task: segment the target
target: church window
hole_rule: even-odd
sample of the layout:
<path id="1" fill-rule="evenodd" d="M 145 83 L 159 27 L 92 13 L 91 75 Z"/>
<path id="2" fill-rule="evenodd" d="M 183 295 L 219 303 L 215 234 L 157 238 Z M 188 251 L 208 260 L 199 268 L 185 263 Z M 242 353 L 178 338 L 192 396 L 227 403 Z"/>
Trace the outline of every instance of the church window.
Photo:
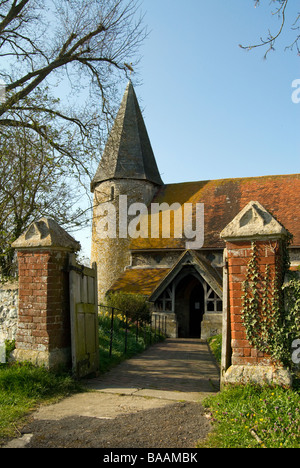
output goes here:
<path id="1" fill-rule="evenodd" d="M 169 288 L 164 291 L 164 292 L 156 302 L 155 307 L 156 305 L 156 310 L 164 312 L 166 311 L 171 312 L 174 310 L 174 292 L 173 288 Z"/>
<path id="2" fill-rule="evenodd" d="M 214 291 L 210 288 L 209 288 L 207 292 L 207 297 L 206 302 L 207 308 L 207 312 L 218 312 L 222 311 L 222 301 Z"/>

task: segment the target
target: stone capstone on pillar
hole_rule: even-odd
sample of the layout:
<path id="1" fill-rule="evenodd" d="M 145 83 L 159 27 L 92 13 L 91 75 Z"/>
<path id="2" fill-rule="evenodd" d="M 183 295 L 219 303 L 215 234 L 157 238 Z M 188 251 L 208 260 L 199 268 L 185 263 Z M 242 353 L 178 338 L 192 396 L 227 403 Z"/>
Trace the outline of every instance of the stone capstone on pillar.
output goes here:
<path id="1" fill-rule="evenodd" d="M 257 201 L 250 201 L 240 212 L 224 229 L 219 236 L 226 241 L 228 240 L 232 241 L 237 240 L 260 240 L 266 238 L 270 238 L 274 239 L 283 238 L 287 235 L 287 230 Z"/>
<path id="2" fill-rule="evenodd" d="M 51 249 L 60 249 L 72 252 L 79 251 L 81 247 L 79 242 L 78 242 L 63 229 L 57 222 L 50 218 L 44 217 L 37 221 L 32 223 L 28 228 L 12 245 L 13 248 L 18 249 L 42 248 L 51 247 Z"/>

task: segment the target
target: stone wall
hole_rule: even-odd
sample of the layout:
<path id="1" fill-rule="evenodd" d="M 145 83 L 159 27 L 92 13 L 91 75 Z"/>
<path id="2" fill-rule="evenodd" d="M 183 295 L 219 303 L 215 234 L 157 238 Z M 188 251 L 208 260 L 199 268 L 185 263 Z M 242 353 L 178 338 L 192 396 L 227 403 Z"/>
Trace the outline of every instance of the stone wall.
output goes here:
<path id="1" fill-rule="evenodd" d="M 131 261 L 130 267 L 134 268 L 137 267 L 165 267 L 172 268 L 179 259 L 183 252 L 180 250 L 176 251 L 162 250 L 157 249 L 153 252 L 139 251 L 132 252 Z M 219 250 L 215 250 L 201 251 L 201 255 L 205 257 L 210 263 L 214 268 L 223 268 L 223 249 Z"/>
<path id="2" fill-rule="evenodd" d="M 203 319 L 201 326 L 201 338 L 205 340 L 206 340 L 213 336 L 218 335 L 222 333 L 222 312 L 208 312 L 204 314 Z"/>
<path id="3" fill-rule="evenodd" d="M 4 342 L 6 340 L 14 340 L 16 337 L 17 326 L 18 312 L 18 282 L 7 282 L 9 283 L 0 284 L 0 342 Z"/>
<path id="4" fill-rule="evenodd" d="M 106 293 L 112 285 L 130 263 L 130 237 L 120 238 L 118 229 L 119 221 L 119 195 L 127 195 L 127 202 L 128 206 L 136 202 L 148 204 L 152 199 L 158 187 L 148 181 L 138 180 L 121 179 L 113 181 L 105 181 L 97 185 L 94 190 L 94 206 L 92 236 L 92 243 L 91 262 L 97 262 L 98 282 L 98 297 L 101 302 L 104 298 Z M 108 214 L 111 204 L 116 208 L 116 215 L 117 237 L 112 239 L 109 233 L 105 234 L 107 227 Z M 127 213 L 122 211 L 121 215 L 128 221 Z M 132 220 L 135 216 L 130 217 Z M 111 224 L 113 226 L 113 219 Z"/>

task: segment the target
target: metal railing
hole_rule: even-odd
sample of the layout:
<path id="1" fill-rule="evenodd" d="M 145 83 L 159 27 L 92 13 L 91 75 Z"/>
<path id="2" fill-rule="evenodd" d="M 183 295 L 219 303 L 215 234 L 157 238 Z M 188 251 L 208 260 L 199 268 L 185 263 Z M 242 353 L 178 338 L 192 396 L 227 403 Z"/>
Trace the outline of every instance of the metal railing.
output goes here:
<path id="1" fill-rule="evenodd" d="M 160 341 L 166 334 L 166 317 L 154 316 L 152 324 L 149 323 L 141 319 L 131 320 L 129 313 L 115 307 L 99 304 L 98 312 L 99 316 L 104 315 L 110 319 L 109 353 L 110 358 L 111 357 L 114 343 L 115 327 L 116 321 L 118 321 L 118 325 L 124 329 L 124 354 L 127 354 L 128 346 L 128 337 L 129 333 L 135 333 L 136 344 L 141 336 L 142 337 L 146 347 Z"/>

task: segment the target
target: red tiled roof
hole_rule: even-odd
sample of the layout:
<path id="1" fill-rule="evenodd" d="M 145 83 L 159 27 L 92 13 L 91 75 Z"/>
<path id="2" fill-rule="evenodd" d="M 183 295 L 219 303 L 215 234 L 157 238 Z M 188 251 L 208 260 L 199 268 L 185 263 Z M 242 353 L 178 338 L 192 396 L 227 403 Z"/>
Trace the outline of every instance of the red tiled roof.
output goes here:
<path id="1" fill-rule="evenodd" d="M 259 201 L 294 237 L 292 246 L 300 246 L 300 174 L 290 175 L 267 176 L 248 178 L 226 179 L 162 185 L 153 200 L 156 204 L 165 202 L 170 205 L 176 202 L 181 204 L 188 203 L 204 203 L 204 230 L 205 240 L 203 248 L 224 248 L 224 243 L 220 238 L 220 233 L 250 201 Z M 153 239 L 150 237 L 134 239 L 131 244 L 131 249 L 167 249 L 174 248 L 185 249 L 185 239 Z"/>

